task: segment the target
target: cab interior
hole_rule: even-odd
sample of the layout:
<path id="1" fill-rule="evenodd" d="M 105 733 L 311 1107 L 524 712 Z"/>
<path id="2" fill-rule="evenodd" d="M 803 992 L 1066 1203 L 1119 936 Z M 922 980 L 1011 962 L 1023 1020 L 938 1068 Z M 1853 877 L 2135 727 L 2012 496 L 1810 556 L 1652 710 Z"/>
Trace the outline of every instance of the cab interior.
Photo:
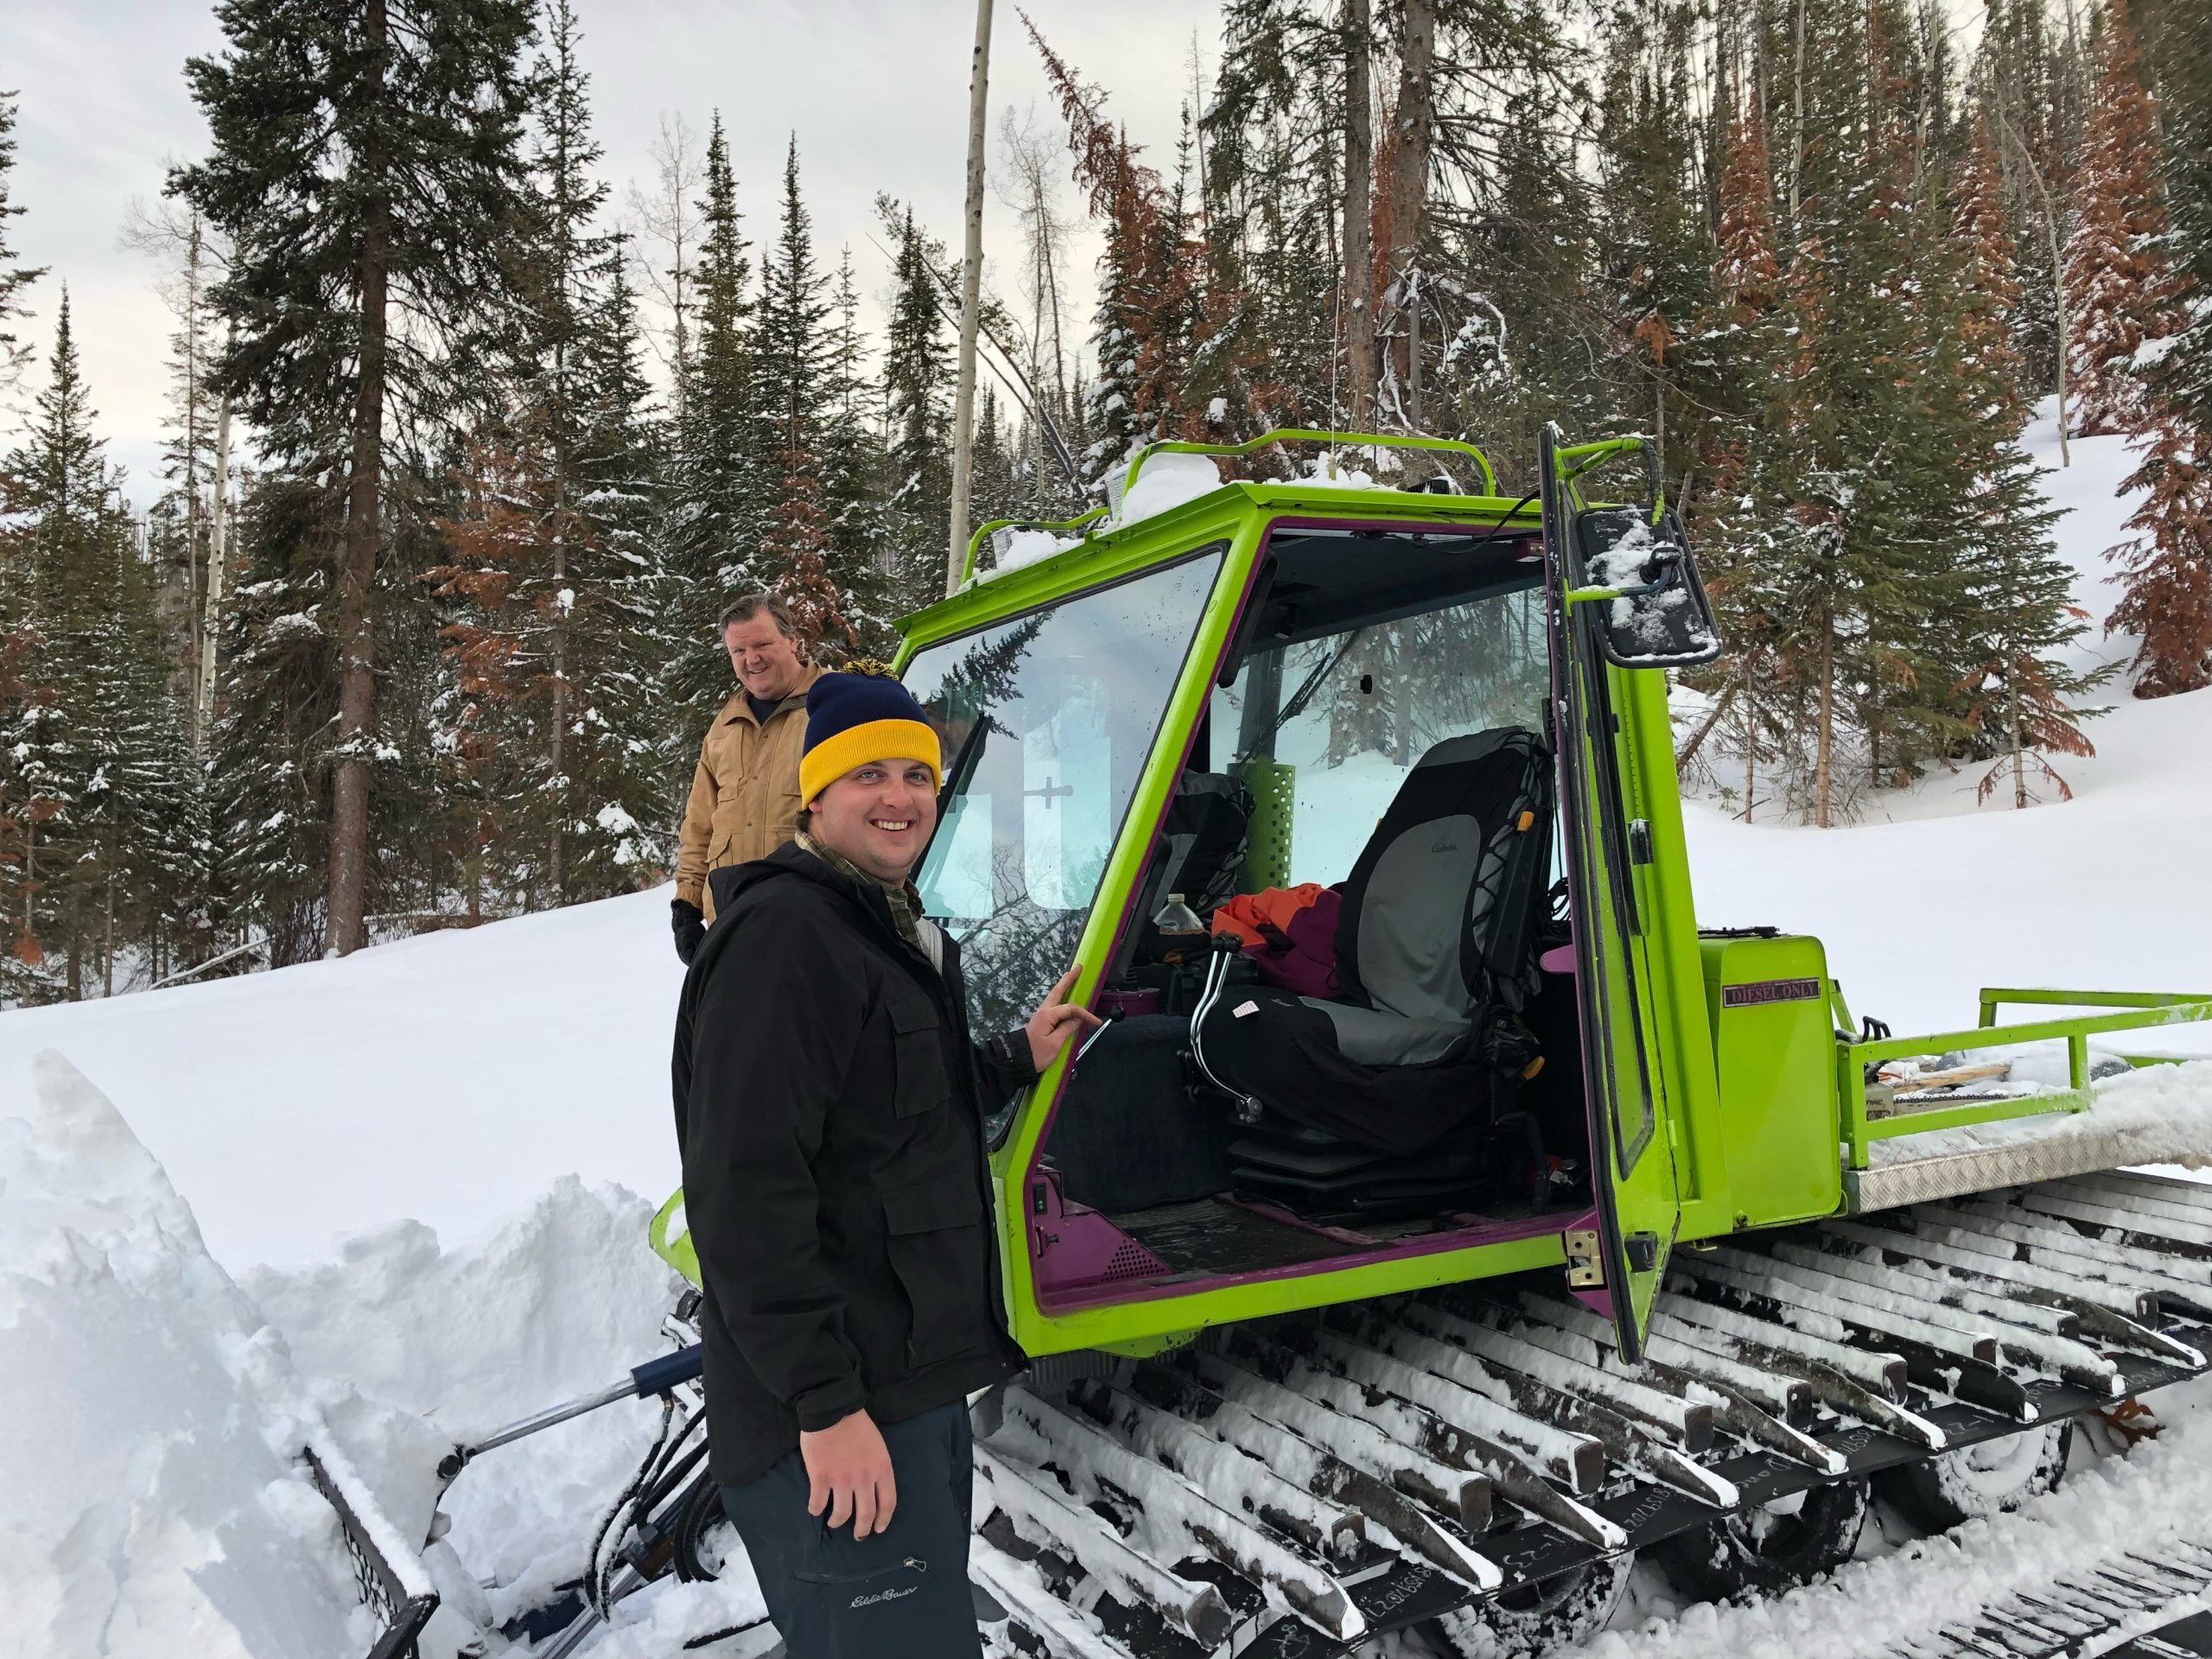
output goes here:
<path id="1" fill-rule="evenodd" d="M 1254 565 L 1200 718 L 1185 733 L 1179 779 L 1155 824 L 1125 823 L 1129 801 L 1185 655 L 1160 645 L 1189 639 L 1225 547 L 917 655 L 907 680 L 948 727 L 944 816 L 921 876 L 925 904 L 961 937 L 979 1029 L 995 1029 L 1066 963 L 1116 835 L 1148 836 L 1145 869 L 1122 917 L 1094 1007 L 1109 1018 L 1069 1069 L 1025 1183 L 1035 1287 L 1046 1306 L 1125 1300 L 1205 1282 L 1556 1232 L 1589 1208 L 1588 1144 L 1547 711 L 1550 678 L 1539 542 L 1529 528 L 1276 524 Z"/>

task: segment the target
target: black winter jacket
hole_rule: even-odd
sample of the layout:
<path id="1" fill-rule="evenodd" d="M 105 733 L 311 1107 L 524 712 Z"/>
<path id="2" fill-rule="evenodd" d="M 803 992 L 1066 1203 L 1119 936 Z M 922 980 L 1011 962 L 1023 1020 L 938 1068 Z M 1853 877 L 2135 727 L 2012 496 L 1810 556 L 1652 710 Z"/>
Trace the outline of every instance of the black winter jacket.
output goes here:
<path id="1" fill-rule="evenodd" d="M 897 934 L 885 896 L 788 842 L 768 857 L 711 874 L 716 919 L 691 963 L 680 1001 L 673 1058 L 674 1104 L 690 1236 L 699 1262 L 711 1471 L 720 1484 L 747 1483 L 797 1446 L 798 1431 L 823 1429 L 863 1407 L 879 1421 L 895 1421 L 958 1399 L 1007 1375 L 1022 1359 L 1004 1329 L 981 1118 L 1035 1075 L 1020 1033 L 982 1048 L 969 1040 L 956 944 L 947 936 L 941 972 Z"/>

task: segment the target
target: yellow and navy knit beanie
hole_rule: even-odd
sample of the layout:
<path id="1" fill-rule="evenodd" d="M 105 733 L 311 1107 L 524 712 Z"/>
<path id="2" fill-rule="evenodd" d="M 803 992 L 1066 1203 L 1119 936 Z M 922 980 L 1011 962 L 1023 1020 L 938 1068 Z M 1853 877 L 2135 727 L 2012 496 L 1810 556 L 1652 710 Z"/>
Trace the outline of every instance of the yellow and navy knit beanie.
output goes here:
<path id="1" fill-rule="evenodd" d="M 811 802 L 834 780 L 863 764 L 892 759 L 915 760 L 926 765 L 941 787 L 942 766 L 939 741 L 919 704 L 899 681 L 888 677 L 855 672 L 830 672 L 819 677 L 806 694 L 807 719 L 799 773 L 802 801 Z"/>

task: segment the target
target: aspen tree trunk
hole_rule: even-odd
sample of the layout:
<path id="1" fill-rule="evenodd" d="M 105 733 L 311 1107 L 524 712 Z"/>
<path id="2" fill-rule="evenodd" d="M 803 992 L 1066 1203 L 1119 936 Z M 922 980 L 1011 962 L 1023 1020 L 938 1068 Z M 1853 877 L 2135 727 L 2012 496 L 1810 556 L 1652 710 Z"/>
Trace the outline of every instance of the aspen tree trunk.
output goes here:
<path id="1" fill-rule="evenodd" d="M 1434 111 L 1433 78 L 1436 18 L 1435 0 L 1405 0 L 1399 81 L 1394 118 L 1397 133 L 1387 192 L 1391 242 L 1386 264 L 1406 311 L 1407 327 L 1392 344 L 1398 383 L 1407 388 L 1408 423 L 1415 430 L 1421 427 L 1421 296 L 1416 271 L 1421 241 L 1421 223 L 1433 136 Z"/>
<path id="2" fill-rule="evenodd" d="M 949 595 L 959 588 L 969 541 L 973 453 L 973 422 L 976 374 L 976 339 L 980 319 L 980 275 L 985 169 L 988 60 L 994 0 L 977 0 L 976 28 L 971 62 L 970 108 L 966 182 L 965 227 L 954 423 L 954 448 L 945 589 Z"/>
<path id="3" fill-rule="evenodd" d="M 185 318 L 184 479 L 188 574 L 186 611 L 191 644 L 191 686 L 193 696 L 190 736 L 194 758 L 202 755 L 205 733 L 199 715 L 197 690 L 208 643 L 196 620 L 204 605 L 200 537 L 200 508 L 198 464 L 202 431 L 199 424 L 202 389 L 199 371 L 202 350 L 200 270 L 201 229 L 196 211 L 191 219 L 187 242 Z"/>
<path id="4" fill-rule="evenodd" d="M 1803 108 L 1806 16 L 1808 0 L 1796 0 L 1794 24 L 1795 37 L 1794 50 L 1791 152 L 1789 170 L 1788 199 L 1793 249 L 1796 234 L 1800 200 L 1800 166 L 1803 148 Z"/>
<path id="5" fill-rule="evenodd" d="M 221 611 L 226 571 L 227 467 L 232 402 L 229 391 L 223 392 L 219 404 L 209 519 L 209 546 L 193 709 L 193 738 L 195 754 L 204 756 L 212 725 L 217 671 Z"/>
<path id="6" fill-rule="evenodd" d="M 1747 706 L 1745 715 L 1746 739 L 1745 750 L 1745 772 L 1744 821 L 1748 824 L 1752 823 L 1755 804 L 1755 781 L 1756 753 L 1755 732 Z"/>
<path id="7" fill-rule="evenodd" d="M 2012 758 L 2016 810 L 2024 809 L 2029 803 L 2024 780 L 2024 747 L 2018 687 L 2012 675 L 2008 673 L 2007 679 L 2012 750 Z"/>
<path id="8" fill-rule="evenodd" d="M 1366 430 L 1372 419 L 1372 401 L 1378 377 L 1372 296 L 1372 142 L 1370 0 L 1345 0 L 1344 11 L 1346 59 L 1346 132 L 1342 281 L 1344 301 L 1349 402 L 1348 425 L 1353 430 Z"/>
<path id="9" fill-rule="evenodd" d="M 379 550 L 382 437 L 385 390 L 390 208 L 383 196 L 385 156 L 374 133 L 361 156 L 360 169 L 372 194 L 365 218 L 359 268 L 361 313 L 359 378 L 353 417 L 346 527 L 338 582 L 338 644 L 341 677 L 327 885 L 326 953 L 343 957 L 365 944 L 369 791 L 375 732 L 375 678 L 371 601 Z M 372 59 L 371 96 L 381 101 L 388 29 L 385 0 L 366 0 L 364 34 Z"/>
<path id="10" fill-rule="evenodd" d="M 1817 726 L 1815 788 L 1815 820 L 1817 827 L 1832 827 L 1831 800 L 1835 674 L 1833 617 L 1824 618 L 1821 657 L 1820 698 Z"/>
<path id="11" fill-rule="evenodd" d="M 556 906 L 563 902 L 565 892 L 565 834 L 569 791 L 565 772 L 565 738 L 568 721 L 568 599 L 565 593 L 568 569 L 565 532 L 565 466 L 563 462 L 563 480 L 556 485 L 556 515 L 554 554 L 555 601 L 552 630 L 553 679 L 550 692 L 550 764 L 556 792 L 549 853 L 549 875 Z"/>

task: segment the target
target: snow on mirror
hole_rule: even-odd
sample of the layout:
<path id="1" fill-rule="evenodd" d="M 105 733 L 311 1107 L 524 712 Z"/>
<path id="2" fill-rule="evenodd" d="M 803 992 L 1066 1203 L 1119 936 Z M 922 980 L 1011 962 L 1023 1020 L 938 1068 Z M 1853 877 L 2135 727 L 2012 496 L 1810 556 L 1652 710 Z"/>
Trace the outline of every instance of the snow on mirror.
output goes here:
<path id="1" fill-rule="evenodd" d="M 1684 667 L 1711 661 L 1720 653 L 1718 630 L 1688 541 L 1675 514 L 1669 510 L 1655 525 L 1644 510 L 1634 507 L 1601 507 L 1586 510 L 1574 519 L 1574 541 L 1587 586 L 1616 589 L 1620 596 L 1600 602 L 1599 634 L 1606 658 L 1626 668 Z"/>

